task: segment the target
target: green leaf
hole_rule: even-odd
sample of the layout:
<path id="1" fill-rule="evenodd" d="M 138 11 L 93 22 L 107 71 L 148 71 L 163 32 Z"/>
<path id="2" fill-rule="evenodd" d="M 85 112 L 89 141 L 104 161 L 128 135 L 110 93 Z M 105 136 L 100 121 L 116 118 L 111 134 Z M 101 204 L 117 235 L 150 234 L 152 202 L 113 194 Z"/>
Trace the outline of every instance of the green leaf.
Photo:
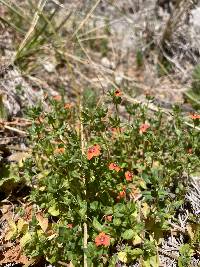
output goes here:
<path id="1" fill-rule="evenodd" d="M 80 200 L 79 203 L 80 207 L 78 211 L 77 210 L 78 214 L 82 217 L 80 218 L 84 220 L 86 216 L 87 208 L 87 202 L 85 201 Z"/>
<path id="2" fill-rule="evenodd" d="M 128 257 L 126 252 L 122 251 L 117 254 L 118 256 L 118 258 L 121 262 L 126 263 L 128 262 Z"/>
<path id="3" fill-rule="evenodd" d="M 126 212 L 126 208 L 124 204 L 119 203 L 115 205 L 114 208 L 114 216 L 119 218 L 124 217 L 124 213 Z"/>
<path id="4" fill-rule="evenodd" d="M 152 256 L 147 259 L 143 261 L 143 266 L 146 267 L 159 267 L 159 259 L 157 255 L 153 255 L 155 256 Z"/>
<path id="5" fill-rule="evenodd" d="M 45 233 L 48 227 L 48 218 L 45 218 L 42 213 L 38 213 L 37 212 L 36 217 L 38 221 L 40 226 Z"/>
<path id="6" fill-rule="evenodd" d="M 159 260 L 157 255 L 153 256 L 151 256 L 149 260 L 150 260 L 150 266 L 153 267 L 159 267 Z"/>
<path id="7" fill-rule="evenodd" d="M 134 248 L 136 249 L 132 249 L 130 252 L 130 253 L 132 257 L 132 259 L 141 255 L 143 255 L 143 250 L 139 248 Z"/>
<path id="8" fill-rule="evenodd" d="M 58 216 L 60 214 L 59 209 L 55 206 L 57 205 L 54 205 L 48 209 L 49 214 L 53 216 Z"/>
<path id="9" fill-rule="evenodd" d="M 178 267 L 185 267 L 189 266 L 190 262 L 191 262 L 191 258 L 193 254 L 194 251 L 193 250 L 189 244 L 185 244 L 181 246 L 179 250 L 180 254 L 180 257 L 178 259 Z"/>
<path id="10" fill-rule="evenodd" d="M 131 229 L 130 229 L 126 230 L 126 231 L 122 233 L 122 238 L 126 240 L 132 239 L 134 236 L 134 231 Z"/>
<path id="11" fill-rule="evenodd" d="M 28 224 L 24 219 L 20 218 L 18 221 L 17 226 L 18 232 L 21 233 L 25 233 L 28 229 Z"/>
<path id="12" fill-rule="evenodd" d="M 9 219 L 8 221 L 9 229 L 6 234 L 5 239 L 6 240 L 10 240 L 14 238 L 17 234 L 17 227 L 15 223 L 12 219 Z"/>
<path id="13" fill-rule="evenodd" d="M 93 225 L 94 229 L 98 231 L 98 232 L 102 232 L 103 230 L 103 226 L 98 222 L 97 218 L 94 218 L 93 221 Z"/>
<path id="14" fill-rule="evenodd" d="M 134 237 L 133 241 L 133 245 L 137 245 L 142 243 L 142 241 L 141 237 L 137 234 L 135 234 Z"/>
<path id="15" fill-rule="evenodd" d="M 47 258 L 47 261 L 52 264 L 56 262 L 56 256 L 52 256 L 51 258 Z"/>
<path id="16" fill-rule="evenodd" d="M 20 246 L 23 247 L 30 241 L 31 241 L 31 235 L 28 231 L 21 239 L 20 242 Z"/>
<path id="17" fill-rule="evenodd" d="M 95 211 L 96 210 L 97 210 L 99 205 L 98 201 L 92 201 L 94 202 L 90 203 L 90 208 Z"/>
<path id="18" fill-rule="evenodd" d="M 113 214 L 113 208 L 111 207 L 106 207 L 104 212 L 106 216 L 107 215 Z"/>
<path id="19" fill-rule="evenodd" d="M 113 223 L 116 227 L 117 226 L 121 225 L 121 219 L 117 218 L 115 218 L 113 219 Z"/>

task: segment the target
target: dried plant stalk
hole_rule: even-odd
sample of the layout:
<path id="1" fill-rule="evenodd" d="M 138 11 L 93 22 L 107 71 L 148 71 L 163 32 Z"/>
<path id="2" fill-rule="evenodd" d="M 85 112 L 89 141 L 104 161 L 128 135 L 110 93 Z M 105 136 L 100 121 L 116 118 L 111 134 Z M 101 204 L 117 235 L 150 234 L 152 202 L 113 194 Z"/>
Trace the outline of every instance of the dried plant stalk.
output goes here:
<path id="1" fill-rule="evenodd" d="M 161 38 L 160 43 L 161 47 L 164 48 L 166 44 L 166 43 L 170 43 L 172 41 L 172 37 L 174 32 L 177 31 L 178 25 L 180 23 L 181 19 L 191 7 L 193 3 L 191 2 L 193 1 L 183 0 L 177 0 L 176 6 L 175 6 L 174 10 L 170 16 L 167 22 Z"/>

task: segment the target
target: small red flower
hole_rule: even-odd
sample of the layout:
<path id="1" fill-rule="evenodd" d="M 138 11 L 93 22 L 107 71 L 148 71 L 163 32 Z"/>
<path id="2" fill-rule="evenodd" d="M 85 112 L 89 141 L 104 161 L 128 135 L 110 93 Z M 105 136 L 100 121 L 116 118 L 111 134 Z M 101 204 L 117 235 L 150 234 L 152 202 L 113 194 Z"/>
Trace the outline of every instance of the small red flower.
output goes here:
<path id="1" fill-rule="evenodd" d="M 73 228 L 73 224 L 67 224 L 67 228 L 72 229 Z"/>
<path id="2" fill-rule="evenodd" d="M 140 131 L 139 129 L 140 134 L 145 133 L 150 126 L 149 124 L 145 123 L 140 125 Z"/>
<path id="3" fill-rule="evenodd" d="M 123 191 L 120 191 L 117 197 L 117 201 L 118 200 L 122 199 L 126 197 L 126 193 L 124 189 Z"/>
<path id="4" fill-rule="evenodd" d="M 126 171 L 125 173 L 125 177 L 127 181 L 132 181 L 133 177 L 133 173 L 129 171 Z"/>
<path id="5" fill-rule="evenodd" d="M 192 114 L 190 115 L 191 119 L 196 120 L 196 119 L 200 119 L 200 114 Z"/>
<path id="6" fill-rule="evenodd" d="M 88 148 L 87 153 L 87 159 L 90 160 L 94 157 L 96 157 L 100 155 L 101 154 L 100 150 L 101 150 L 100 146 L 97 144 L 93 145 L 92 147 Z"/>
<path id="7" fill-rule="evenodd" d="M 52 97 L 54 98 L 53 99 L 57 101 L 61 101 L 62 97 L 60 95 L 56 95 Z"/>
<path id="8" fill-rule="evenodd" d="M 193 153 L 192 148 L 189 148 L 188 150 L 188 154 L 192 154 Z"/>
<path id="9" fill-rule="evenodd" d="M 116 170 L 114 171 L 118 172 L 122 169 L 115 163 L 110 163 L 109 166 L 109 170 Z"/>
<path id="10" fill-rule="evenodd" d="M 96 246 L 101 246 L 108 247 L 110 244 L 110 236 L 105 234 L 106 233 L 102 232 L 97 236 L 96 235 L 95 242 Z"/>
<path id="11" fill-rule="evenodd" d="M 115 90 L 114 94 L 117 98 L 118 97 L 122 96 L 122 92 L 118 89 L 116 90 Z"/>
<path id="12" fill-rule="evenodd" d="M 111 128 L 112 133 L 118 133 L 116 134 L 120 133 L 120 128 Z"/>
<path id="13" fill-rule="evenodd" d="M 42 124 L 44 120 L 44 116 L 40 115 L 42 116 L 40 116 L 35 120 L 37 124 Z"/>
<path id="14" fill-rule="evenodd" d="M 112 220 L 112 215 L 107 215 L 106 217 L 105 215 L 105 220 L 111 222 Z"/>
<path id="15" fill-rule="evenodd" d="M 67 110 L 72 108 L 73 104 L 72 106 L 72 103 L 65 103 L 64 108 L 65 109 Z"/>
<path id="16" fill-rule="evenodd" d="M 59 148 L 57 148 L 54 150 L 54 154 L 63 154 L 65 152 L 65 148 L 63 147 Z"/>

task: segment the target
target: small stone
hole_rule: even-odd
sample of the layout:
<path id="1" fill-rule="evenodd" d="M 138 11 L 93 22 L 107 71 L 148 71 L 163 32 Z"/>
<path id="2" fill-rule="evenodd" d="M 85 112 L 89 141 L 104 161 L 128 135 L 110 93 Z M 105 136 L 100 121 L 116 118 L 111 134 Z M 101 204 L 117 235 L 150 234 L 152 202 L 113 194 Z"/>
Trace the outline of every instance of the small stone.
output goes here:
<path id="1" fill-rule="evenodd" d="M 107 68 L 111 68 L 111 62 L 110 61 L 107 57 L 103 57 L 101 60 L 101 64 L 105 67 Z"/>
<path id="2" fill-rule="evenodd" d="M 123 73 L 116 73 L 115 76 L 115 82 L 117 85 L 121 85 L 121 84 L 123 80 Z"/>
<path id="3" fill-rule="evenodd" d="M 55 71 L 55 65 L 49 62 L 45 62 L 43 65 L 46 71 L 50 73 L 51 73 Z"/>

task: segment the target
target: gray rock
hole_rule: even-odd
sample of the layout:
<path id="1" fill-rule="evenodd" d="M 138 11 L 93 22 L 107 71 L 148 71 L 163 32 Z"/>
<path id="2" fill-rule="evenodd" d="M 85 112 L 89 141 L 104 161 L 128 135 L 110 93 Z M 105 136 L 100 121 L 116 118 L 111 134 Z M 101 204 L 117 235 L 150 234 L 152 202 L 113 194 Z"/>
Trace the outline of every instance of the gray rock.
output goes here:
<path id="1" fill-rule="evenodd" d="M 8 65 L 6 66 L 7 65 L 0 66 L 0 101 L 1 117 L 8 118 L 6 117 L 18 116 L 22 113 L 22 109 L 33 106 L 34 105 L 39 101 L 41 100 L 43 95 L 43 90 L 35 91 L 23 77 L 19 69 L 15 66 L 11 64 Z"/>

